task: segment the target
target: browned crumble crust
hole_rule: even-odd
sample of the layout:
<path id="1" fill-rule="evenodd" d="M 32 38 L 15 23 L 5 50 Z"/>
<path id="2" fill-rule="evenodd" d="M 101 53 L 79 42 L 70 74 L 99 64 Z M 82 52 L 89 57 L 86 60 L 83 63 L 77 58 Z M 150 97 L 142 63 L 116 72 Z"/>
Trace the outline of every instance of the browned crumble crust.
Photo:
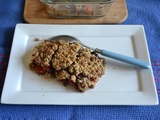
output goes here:
<path id="1" fill-rule="evenodd" d="M 49 41 L 45 40 L 42 44 L 42 45 L 36 47 L 38 51 L 34 53 L 32 61 L 29 65 L 30 69 L 36 71 L 37 74 L 45 75 L 49 77 L 54 77 L 59 81 L 63 82 L 65 86 L 66 85 L 69 84 L 73 86 L 82 92 L 84 92 L 89 88 L 94 88 L 100 77 L 104 74 L 105 70 L 105 62 L 103 58 L 99 58 L 99 56 L 88 49 L 83 47 L 77 42 L 70 43 L 63 40 L 55 41 Z"/>

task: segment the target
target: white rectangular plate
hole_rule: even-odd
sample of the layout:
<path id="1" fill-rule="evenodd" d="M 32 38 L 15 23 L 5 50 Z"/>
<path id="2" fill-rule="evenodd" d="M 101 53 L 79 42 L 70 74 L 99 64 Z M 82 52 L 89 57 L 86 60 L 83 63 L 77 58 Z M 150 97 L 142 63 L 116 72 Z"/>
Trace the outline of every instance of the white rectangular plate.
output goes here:
<path id="1" fill-rule="evenodd" d="M 144 60 L 150 63 L 150 59 L 144 30 L 143 26 L 139 25 L 52 25 L 18 24 L 16 27 L 10 57 L 8 68 L 4 85 L 1 99 L 1 103 L 10 104 L 33 104 L 56 105 L 158 105 L 158 100 L 152 69 L 144 69 L 140 68 L 105 57 L 107 62 L 106 71 L 105 75 L 100 79 L 97 85 L 94 89 L 87 90 L 86 93 L 80 93 L 70 87 L 65 87 L 59 82 L 39 76 L 29 69 L 28 65 L 31 60 L 31 56 L 34 51 L 35 46 L 40 44 L 41 41 L 36 42 L 34 39 L 36 37 L 44 38 L 48 38 L 52 36 L 64 34 L 71 35 L 78 37 L 81 41 L 90 46 L 95 47 L 106 49 L 115 52 L 140 59 Z"/>

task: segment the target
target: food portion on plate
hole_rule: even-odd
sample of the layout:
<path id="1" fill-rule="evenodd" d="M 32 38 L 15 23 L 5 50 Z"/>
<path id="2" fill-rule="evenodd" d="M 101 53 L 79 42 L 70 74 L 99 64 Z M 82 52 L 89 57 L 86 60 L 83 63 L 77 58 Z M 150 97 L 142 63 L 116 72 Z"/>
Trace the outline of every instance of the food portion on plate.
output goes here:
<path id="1" fill-rule="evenodd" d="M 106 64 L 104 59 L 99 57 L 97 54 L 90 50 L 82 46 L 77 42 L 68 42 L 64 40 L 54 41 L 45 40 L 38 46 L 36 46 L 37 51 L 32 55 L 33 57 L 30 64 L 29 63 L 29 68 L 34 71 L 39 75 L 44 75 L 47 77 L 56 78 L 57 81 L 63 82 L 64 86 L 66 86 L 69 84 L 75 88 L 79 91 L 84 92 L 88 89 L 90 88 L 94 88 L 99 79 L 99 78 L 103 76 L 105 72 L 105 66 Z"/>

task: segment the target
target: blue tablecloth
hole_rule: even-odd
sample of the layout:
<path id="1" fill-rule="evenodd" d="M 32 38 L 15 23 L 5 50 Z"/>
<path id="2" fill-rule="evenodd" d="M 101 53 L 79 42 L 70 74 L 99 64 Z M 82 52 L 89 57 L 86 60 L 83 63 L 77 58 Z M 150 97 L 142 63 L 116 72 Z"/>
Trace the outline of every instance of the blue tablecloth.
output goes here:
<path id="1" fill-rule="evenodd" d="M 117 120 L 115 119 L 126 120 L 160 120 L 160 105 L 156 106 L 38 106 L 30 105 L 32 106 L 22 105 L 8 105 L 0 104 L 0 120 L 45 120 L 45 119 L 49 120 L 53 119 L 58 120 L 62 119 L 63 120 L 83 120 L 87 119 L 92 120 L 100 119 L 111 120 Z M 144 26 L 146 33 L 147 40 L 149 48 L 150 56 L 154 73 L 158 96 L 160 97 L 160 0 L 126 0 L 129 14 L 127 20 L 121 24 L 140 24 Z M 24 5 L 25 0 L 0 0 L 0 95 L 1 93 L 9 57 L 13 36 L 16 23 L 24 23 L 23 17 Z"/>

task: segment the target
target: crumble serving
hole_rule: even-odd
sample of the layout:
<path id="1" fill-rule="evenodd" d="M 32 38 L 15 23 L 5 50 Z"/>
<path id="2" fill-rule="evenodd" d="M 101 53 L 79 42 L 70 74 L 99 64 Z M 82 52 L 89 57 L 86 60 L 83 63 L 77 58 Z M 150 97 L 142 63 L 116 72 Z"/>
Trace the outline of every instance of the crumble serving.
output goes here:
<path id="1" fill-rule="evenodd" d="M 37 74 L 41 75 L 45 75 L 49 77 L 55 77 L 57 81 L 63 82 L 65 86 L 69 84 L 71 85 L 80 91 L 83 92 L 90 88 L 94 88 L 100 77 L 104 74 L 105 70 L 105 61 L 104 59 L 99 57 L 96 53 L 92 52 L 88 49 L 81 46 L 78 42 L 74 42 L 70 43 L 64 40 L 54 41 L 44 40 L 41 45 L 37 46 L 36 47 L 37 51 L 33 54 L 33 58 L 29 66 L 31 70 L 36 71 Z"/>

